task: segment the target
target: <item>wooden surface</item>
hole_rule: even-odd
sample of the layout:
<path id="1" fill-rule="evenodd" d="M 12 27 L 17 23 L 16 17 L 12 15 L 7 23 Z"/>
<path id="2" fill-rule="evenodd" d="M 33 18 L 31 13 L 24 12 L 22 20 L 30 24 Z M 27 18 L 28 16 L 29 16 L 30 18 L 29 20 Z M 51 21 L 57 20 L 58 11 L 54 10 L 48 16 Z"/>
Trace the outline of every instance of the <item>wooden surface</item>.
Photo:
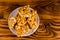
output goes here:
<path id="1" fill-rule="evenodd" d="M 60 4 L 58 0 L 54 0 L 48 1 L 43 0 L 39 1 L 40 0 L 34 1 L 35 0 L 31 1 L 26 1 L 28 0 L 22 1 L 13 1 L 15 0 L 11 1 L 7 1 L 5 0 L 3 1 L 1 0 L 0 3 L 0 40 L 60 40 Z M 16 8 L 21 6 L 28 5 L 28 4 L 31 5 L 32 8 L 38 11 L 38 12 L 40 19 L 40 23 L 39 27 L 35 33 L 29 36 L 25 37 L 18 37 L 12 33 L 9 29 L 8 24 L 8 20 L 7 22 L 9 14 Z"/>

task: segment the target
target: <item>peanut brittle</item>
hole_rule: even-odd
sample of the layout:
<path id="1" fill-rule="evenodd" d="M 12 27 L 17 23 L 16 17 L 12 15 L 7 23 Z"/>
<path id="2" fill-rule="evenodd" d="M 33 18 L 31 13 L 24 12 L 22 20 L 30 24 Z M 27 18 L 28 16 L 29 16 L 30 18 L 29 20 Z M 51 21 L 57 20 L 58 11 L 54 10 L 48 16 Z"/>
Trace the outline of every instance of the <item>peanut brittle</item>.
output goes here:
<path id="1" fill-rule="evenodd" d="M 17 14 L 16 17 L 11 17 L 10 20 L 9 24 L 10 22 L 10 27 L 14 28 L 16 31 L 18 37 L 20 34 L 20 36 L 25 34 L 29 32 L 31 29 L 35 29 L 37 26 L 37 12 L 34 10 L 33 9 L 31 10 L 29 5 L 22 7 L 19 9 Z"/>

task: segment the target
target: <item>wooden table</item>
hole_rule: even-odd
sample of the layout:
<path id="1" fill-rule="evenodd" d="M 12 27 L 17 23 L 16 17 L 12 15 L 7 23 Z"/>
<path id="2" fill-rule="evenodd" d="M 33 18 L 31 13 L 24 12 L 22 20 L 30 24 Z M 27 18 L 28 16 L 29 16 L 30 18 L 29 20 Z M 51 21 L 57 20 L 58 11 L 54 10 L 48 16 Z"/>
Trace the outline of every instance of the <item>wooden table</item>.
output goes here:
<path id="1" fill-rule="evenodd" d="M 60 40 L 60 5 L 59 1 L 55 0 L 54 2 L 54 0 L 52 1 L 38 0 L 32 0 L 34 1 L 28 0 L 30 1 L 24 0 L 25 1 L 20 0 L 20 1 L 15 0 L 11 1 L 13 0 L 9 1 L 5 0 L 3 1 L 1 0 L 0 3 L 0 40 Z M 28 4 L 31 5 L 32 8 L 36 10 L 37 10 L 38 13 L 40 18 L 40 23 L 39 27 L 35 33 L 29 36 L 25 37 L 18 37 L 12 33 L 9 29 L 8 24 L 8 20 L 7 22 L 9 14 L 16 8 L 21 6 L 28 5 Z"/>

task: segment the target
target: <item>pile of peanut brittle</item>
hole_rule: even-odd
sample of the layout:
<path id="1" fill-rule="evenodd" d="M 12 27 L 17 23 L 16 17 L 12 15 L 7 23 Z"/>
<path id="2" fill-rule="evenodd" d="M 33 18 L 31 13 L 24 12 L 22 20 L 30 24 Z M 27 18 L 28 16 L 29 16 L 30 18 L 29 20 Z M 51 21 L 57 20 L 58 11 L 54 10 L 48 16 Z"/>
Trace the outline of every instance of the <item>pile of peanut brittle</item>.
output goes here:
<path id="1" fill-rule="evenodd" d="M 9 22 L 9 26 L 10 28 L 14 28 L 16 31 L 17 35 L 22 35 L 28 33 L 31 29 L 35 29 L 37 26 L 37 12 L 36 11 L 32 9 L 33 10 L 29 10 L 31 9 L 29 5 L 22 7 L 18 10 L 18 12 L 15 17 L 11 16 L 13 17 L 10 17 Z"/>

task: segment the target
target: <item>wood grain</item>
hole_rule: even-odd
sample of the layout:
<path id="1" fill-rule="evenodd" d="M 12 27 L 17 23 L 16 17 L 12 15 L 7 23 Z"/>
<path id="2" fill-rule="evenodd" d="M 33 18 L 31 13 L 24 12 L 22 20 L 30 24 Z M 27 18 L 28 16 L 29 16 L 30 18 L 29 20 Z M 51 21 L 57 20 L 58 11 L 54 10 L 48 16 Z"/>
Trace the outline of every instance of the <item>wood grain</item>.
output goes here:
<path id="1" fill-rule="evenodd" d="M 46 1 L 46 0 L 41 0 L 41 1 L 40 0 L 37 0 L 35 1 L 35 0 L 32 1 L 30 0 L 29 1 L 26 1 L 26 0 L 23 1 L 21 0 L 21 1 L 18 1 L 16 0 L 16 3 L 15 0 L 11 1 L 4 0 L 3 2 L 2 0 L 0 1 L 0 40 L 60 40 L 60 4 L 58 0 L 49 0 L 49 1 Z M 39 27 L 35 33 L 31 35 L 26 37 L 18 37 L 15 35 L 9 30 L 9 27 L 8 27 L 8 16 L 9 16 L 9 14 L 16 8 L 21 6 L 28 5 L 28 4 L 31 5 L 31 7 L 34 9 L 37 10 L 38 13 L 40 18 L 40 24 Z M 27 3 L 29 3 L 27 4 Z M 25 1 L 26 1 L 26 2 Z"/>

